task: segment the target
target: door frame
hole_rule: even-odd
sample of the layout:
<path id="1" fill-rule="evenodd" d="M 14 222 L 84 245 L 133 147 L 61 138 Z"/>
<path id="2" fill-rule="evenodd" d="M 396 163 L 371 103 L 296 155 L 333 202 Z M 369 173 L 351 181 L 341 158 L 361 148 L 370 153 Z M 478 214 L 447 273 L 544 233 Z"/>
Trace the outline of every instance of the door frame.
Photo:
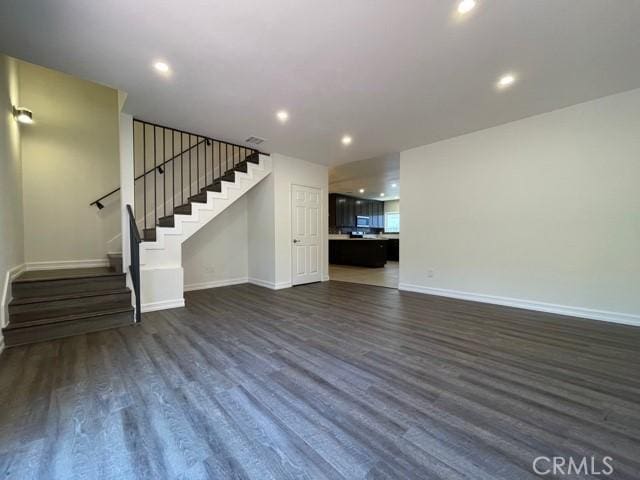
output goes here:
<path id="1" fill-rule="evenodd" d="M 293 221 L 292 217 L 293 213 L 293 204 L 292 197 L 294 186 L 317 189 L 320 193 L 320 197 L 321 239 L 321 255 L 320 282 L 329 281 L 328 269 L 327 265 L 328 259 L 328 199 L 325 188 L 319 186 L 309 185 L 301 183 L 290 182 L 289 187 L 288 200 L 289 222 L 290 226 L 289 231 L 289 246 L 290 278 L 289 282 L 290 286 L 297 286 L 293 284 L 294 273 L 293 250 Z"/>

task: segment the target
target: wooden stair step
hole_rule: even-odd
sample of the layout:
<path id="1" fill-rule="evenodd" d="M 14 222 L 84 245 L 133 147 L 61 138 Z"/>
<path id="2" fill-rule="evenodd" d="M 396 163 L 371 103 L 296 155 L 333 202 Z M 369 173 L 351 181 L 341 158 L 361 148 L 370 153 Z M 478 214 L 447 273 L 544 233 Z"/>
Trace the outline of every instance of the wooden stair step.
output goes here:
<path id="1" fill-rule="evenodd" d="M 255 164 L 259 164 L 259 153 L 255 152 L 246 157 L 245 161 L 250 162 Z"/>
<path id="2" fill-rule="evenodd" d="M 40 298 L 89 292 L 96 292 L 122 289 L 126 289 L 126 274 L 112 271 L 108 267 L 98 268 L 52 270 L 26 271 L 13 281 L 11 287 L 13 299 L 30 298 Z"/>
<path id="3" fill-rule="evenodd" d="M 174 227 L 175 225 L 175 216 L 173 215 L 167 215 L 169 216 L 162 217 L 158 219 L 158 226 L 165 227 Z"/>
<path id="4" fill-rule="evenodd" d="M 208 192 L 204 191 L 189 197 L 189 202 L 202 203 L 207 203 L 207 193 Z"/>
<path id="5" fill-rule="evenodd" d="M 123 268 L 122 253 L 108 253 L 107 256 L 111 270 L 119 273 L 123 272 Z"/>
<path id="6" fill-rule="evenodd" d="M 154 227 L 152 228 L 143 229 L 143 231 L 142 236 L 144 241 L 156 241 L 157 235 L 156 228 Z"/>
<path id="7" fill-rule="evenodd" d="M 182 205 L 181 205 L 174 208 L 174 214 L 190 215 L 192 212 L 192 208 L 190 203 Z"/>
<path id="8" fill-rule="evenodd" d="M 206 186 L 201 189 L 202 191 L 206 191 L 221 192 L 222 186 L 221 180 L 220 179 L 216 179 L 212 184 Z"/>
<path id="9" fill-rule="evenodd" d="M 33 343 L 87 333 L 133 324 L 133 307 L 129 307 L 113 308 L 90 313 L 74 314 L 48 319 L 42 319 L 14 324 L 10 324 L 2 330 L 6 347 Z"/>
<path id="10" fill-rule="evenodd" d="M 9 320 L 11 324 L 47 318 L 52 318 L 74 314 L 89 313 L 114 308 L 126 308 L 131 306 L 131 291 L 127 288 L 114 290 L 76 293 L 72 294 L 30 298 L 14 299 L 8 305 Z"/>

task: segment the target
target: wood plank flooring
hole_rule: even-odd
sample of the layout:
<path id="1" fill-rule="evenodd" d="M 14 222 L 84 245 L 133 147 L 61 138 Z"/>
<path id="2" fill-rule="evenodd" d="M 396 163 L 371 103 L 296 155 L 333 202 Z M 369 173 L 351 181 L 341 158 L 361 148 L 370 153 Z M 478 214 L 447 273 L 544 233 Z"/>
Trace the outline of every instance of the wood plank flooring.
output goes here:
<path id="1" fill-rule="evenodd" d="M 14 479 L 203 479 L 212 478 L 291 479 L 422 479 L 534 479 L 530 464 L 536 456 L 613 457 L 614 476 L 593 478 L 637 479 L 640 471 L 640 329 L 403 292 L 392 289 L 330 281 L 278 291 L 243 285 L 187 293 L 187 308 L 145 314 L 141 325 L 9 349 L 0 356 L 0 475 Z"/>
<path id="2" fill-rule="evenodd" d="M 329 264 L 329 275 L 332 280 L 343 282 L 355 283 L 393 288 L 398 288 L 399 278 L 399 262 L 393 261 L 387 261 L 386 265 L 381 268 L 373 268 L 345 265 Z"/>

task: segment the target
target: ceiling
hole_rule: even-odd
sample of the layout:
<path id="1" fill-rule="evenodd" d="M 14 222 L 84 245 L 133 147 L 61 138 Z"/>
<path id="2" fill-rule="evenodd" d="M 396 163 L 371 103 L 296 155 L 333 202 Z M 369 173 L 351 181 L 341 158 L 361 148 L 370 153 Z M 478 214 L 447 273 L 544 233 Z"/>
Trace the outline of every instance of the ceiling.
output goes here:
<path id="1" fill-rule="evenodd" d="M 500 0 L 478 0 L 478 7 L 462 19 L 455 16 L 456 2 L 441 0 L 358 0 L 335 1 L 265 0 L 204 1 L 198 0 L 3 0 L 0 4 L 0 52 L 92 80 L 129 92 L 125 110 L 140 118 L 236 142 L 253 135 L 268 138 L 262 149 L 327 164 L 372 158 L 640 86 L 640 1 L 636 0 Z M 498 77 L 509 70 L 516 73 L 519 81 L 508 90 L 498 92 L 494 86 Z M 150 67 L 155 60 L 165 60 L 173 72 L 165 78 Z M 274 117 L 278 109 L 287 109 L 290 119 L 283 126 Z M 346 132 L 354 138 L 350 147 L 343 147 L 339 140 Z"/>
<path id="2" fill-rule="evenodd" d="M 355 197 L 380 200 L 394 200 L 400 198 L 400 155 L 396 153 L 369 159 L 351 162 L 332 167 L 329 174 L 329 192 L 347 194 Z M 380 193 L 385 193 L 384 197 L 380 197 Z M 364 189 L 363 194 L 358 191 Z"/>

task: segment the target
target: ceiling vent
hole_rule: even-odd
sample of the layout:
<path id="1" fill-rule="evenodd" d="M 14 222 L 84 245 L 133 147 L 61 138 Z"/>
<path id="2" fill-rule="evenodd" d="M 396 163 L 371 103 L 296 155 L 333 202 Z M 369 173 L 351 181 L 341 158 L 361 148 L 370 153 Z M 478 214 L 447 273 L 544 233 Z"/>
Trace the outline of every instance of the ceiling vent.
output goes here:
<path id="1" fill-rule="evenodd" d="M 261 144 L 266 141 L 266 139 L 255 136 L 251 136 L 245 140 L 245 143 L 256 146 Z"/>

